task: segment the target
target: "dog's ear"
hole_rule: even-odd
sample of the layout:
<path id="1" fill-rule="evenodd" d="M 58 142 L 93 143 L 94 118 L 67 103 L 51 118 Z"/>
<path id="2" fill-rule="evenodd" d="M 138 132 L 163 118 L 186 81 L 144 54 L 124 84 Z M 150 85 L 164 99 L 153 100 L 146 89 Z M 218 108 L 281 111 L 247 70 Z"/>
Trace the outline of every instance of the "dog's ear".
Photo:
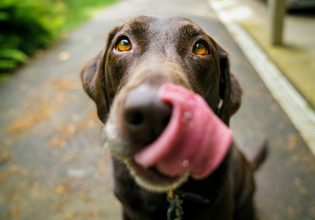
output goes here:
<path id="1" fill-rule="evenodd" d="M 242 89 L 241 88 L 238 81 L 234 75 L 230 72 L 230 65 L 228 55 L 226 51 L 217 44 L 217 49 L 219 56 L 220 81 L 220 96 L 222 101 L 221 105 L 222 104 L 218 110 L 219 117 L 228 125 L 229 125 L 229 120 L 232 115 L 238 110 L 241 104 Z"/>
<path id="2" fill-rule="evenodd" d="M 100 120 L 104 123 L 106 122 L 108 115 L 110 106 L 109 103 L 106 86 L 105 71 L 106 68 L 105 65 L 107 55 L 111 42 L 116 34 L 122 27 L 115 27 L 110 33 L 108 37 L 107 44 L 104 50 L 103 50 L 95 57 L 88 62 L 83 68 L 80 73 L 83 86 L 84 89 L 89 96 L 96 104 L 98 116 Z"/>
<path id="3" fill-rule="evenodd" d="M 109 112 L 109 107 L 105 91 L 104 72 L 105 54 L 105 50 L 103 50 L 95 57 L 86 64 L 81 71 L 80 76 L 81 74 L 81 79 L 83 86 L 84 89 L 89 96 L 96 104 L 98 116 L 101 121 L 104 122 L 106 121 L 108 112 Z"/>

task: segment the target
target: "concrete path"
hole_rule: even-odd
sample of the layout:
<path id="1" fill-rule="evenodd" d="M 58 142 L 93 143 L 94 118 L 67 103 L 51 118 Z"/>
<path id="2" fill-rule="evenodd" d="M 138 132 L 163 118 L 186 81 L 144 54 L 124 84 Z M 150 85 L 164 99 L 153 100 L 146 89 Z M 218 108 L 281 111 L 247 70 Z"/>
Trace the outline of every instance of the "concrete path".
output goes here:
<path id="1" fill-rule="evenodd" d="M 259 214 L 265 220 L 298 219 L 308 220 L 315 219 L 315 160 L 292 124 L 272 97 L 245 57 L 215 16 L 205 0 L 127 0 L 103 11 L 93 19 L 75 31 L 65 40 L 49 50 L 40 54 L 26 66 L 22 68 L 9 80 L 0 85 L 0 201 L 0 219 L 34 219 L 38 220 L 63 219 L 119 219 L 120 206 L 112 194 L 110 159 L 101 151 L 99 138 L 101 125 L 97 119 L 94 105 L 82 91 L 79 76 L 79 72 L 84 63 L 97 53 L 104 45 L 105 35 L 112 27 L 140 14 L 163 16 L 179 15 L 189 17 L 198 23 L 225 48 L 229 51 L 233 70 L 244 89 L 244 97 L 241 109 L 231 122 L 238 143 L 249 156 L 254 150 L 254 146 L 265 138 L 269 138 L 271 147 L 268 160 L 257 174 L 258 189 L 256 197 Z"/>

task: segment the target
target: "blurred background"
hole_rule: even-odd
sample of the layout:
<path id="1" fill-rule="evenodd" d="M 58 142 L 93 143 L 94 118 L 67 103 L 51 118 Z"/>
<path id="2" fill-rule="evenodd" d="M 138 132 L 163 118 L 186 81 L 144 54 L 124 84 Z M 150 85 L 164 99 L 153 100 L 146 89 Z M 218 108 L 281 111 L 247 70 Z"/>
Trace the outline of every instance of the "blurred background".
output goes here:
<path id="1" fill-rule="evenodd" d="M 112 192 L 111 163 L 108 153 L 100 147 L 100 133 L 102 126 L 96 115 L 95 105 L 83 91 L 79 77 L 79 73 L 84 64 L 101 50 L 105 45 L 107 34 L 114 26 L 121 24 L 138 15 L 168 16 L 182 16 L 190 18 L 197 23 L 229 52 L 232 71 L 238 77 L 244 91 L 242 108 L 232 120 L 232 126 L 236 140 L 246 155 L 251 155 L 255 150 L 255 146 L 264 139 L 268 139 L 270 143 L 270 156 L 256 176 L 258 188 L 256 196 L 258 213 L 261 219 L 271 220 L 293 219 L 310 220 L 315 219 L 315 112 L 315 0 L 172 0 L 22 0 L 0 0 L 0 208 L 0 220 L 21 219 L 120 219 L 120 206 L 114 197 Z"/>

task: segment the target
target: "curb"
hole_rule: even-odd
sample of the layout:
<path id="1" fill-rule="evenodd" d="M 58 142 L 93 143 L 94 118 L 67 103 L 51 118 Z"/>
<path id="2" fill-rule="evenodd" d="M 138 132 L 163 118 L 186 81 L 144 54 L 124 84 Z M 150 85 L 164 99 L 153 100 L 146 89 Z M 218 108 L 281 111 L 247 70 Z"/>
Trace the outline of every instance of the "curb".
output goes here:
<path id="1" fill-rule="evenodd" d="M 221 5 L 219 1 L 208 0 L 209 5 L 213 9 L 220 20 L 244 53 L 251 63 L 262 80 L 273 96 L 278 102 L 282 108 L 287 114 L 305 141 L 314 156 L 315 156 L 315 113 L 300 94 L 296 90 L 289 81 L 285 78 L 277 67 L 249 34 L 233 21 L 230 16 Z"/>

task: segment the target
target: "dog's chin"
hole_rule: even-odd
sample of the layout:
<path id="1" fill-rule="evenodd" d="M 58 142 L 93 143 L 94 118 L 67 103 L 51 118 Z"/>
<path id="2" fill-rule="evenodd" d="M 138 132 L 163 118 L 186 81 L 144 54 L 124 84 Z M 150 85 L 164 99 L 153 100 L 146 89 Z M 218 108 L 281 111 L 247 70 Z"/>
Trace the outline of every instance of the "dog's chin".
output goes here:
<path id="1" fill-rule="evenodd" d="M 181 185 L 187 180 L 188 176 L 188 174 L 184 174 L 177 176 L 172 177 L 164 175 L 159 172 L 154 168 L 145 168 L 139 165 L 132 159 L 125 159 L 121 160 L 123 161 L 132 176 L 139 185 L 147 190 L 155 192 L 160 192 L 160 193 L 169 191 L 170 190 L 178 188 Z"/>
<path id="2" fill-rule="evenodd" d="M 115 123 L 108 121 L 104 129 L 103 138 L 104 142 L 103 145 L 105 149 L 109 149 L 113 157 L 114 157 L 125 164 L 131 175 L 137 183 L 137 184 L 146 189 L 150 191 L 157 192 L 166 192 L 172 189 L 176 189 L 188 179 L 189 174 L 184 174 L 177 176 L 172 177 L 164 175 L 159 172 L 153 168 L 147 168 L 143 167 L 138 164 L 133 160 L 134 150 L 127 150 L 130 149 L 137 149 L 137 146 L 130 146 L 130 142 L 126 141 L 117 134 L 116 129 Z"/>

